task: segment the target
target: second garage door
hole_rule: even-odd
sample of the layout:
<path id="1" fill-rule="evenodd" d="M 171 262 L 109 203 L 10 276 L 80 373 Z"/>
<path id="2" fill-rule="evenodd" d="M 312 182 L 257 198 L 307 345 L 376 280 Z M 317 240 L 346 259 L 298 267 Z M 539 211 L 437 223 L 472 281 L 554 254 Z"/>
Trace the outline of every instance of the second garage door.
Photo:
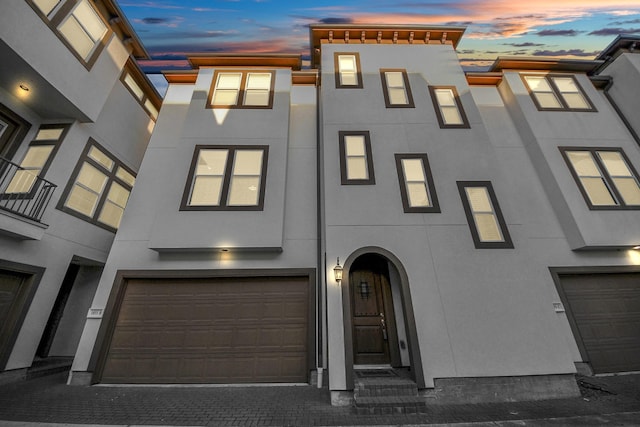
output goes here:
<path id="1" fill-rule="evenodd" d="M 272 278 L 229 278 L 169 280 L 146 279 L 128 280 L 104 365 L 101 382 L 106 383 L 235 383 L 308 382 L 308 343 L 309 277 L 276 277 Z"/>
<path id="2" fill-rule="evenodd" d="M 564 293 L 565 304 L 569 304 L 569 313 L 573 321 L 574 332 L 595 373 L 607 373 L 631 371 L 640 371 L 640 273 L 614 273 L 610 274 L 560 274 L 561 293 Z"/>

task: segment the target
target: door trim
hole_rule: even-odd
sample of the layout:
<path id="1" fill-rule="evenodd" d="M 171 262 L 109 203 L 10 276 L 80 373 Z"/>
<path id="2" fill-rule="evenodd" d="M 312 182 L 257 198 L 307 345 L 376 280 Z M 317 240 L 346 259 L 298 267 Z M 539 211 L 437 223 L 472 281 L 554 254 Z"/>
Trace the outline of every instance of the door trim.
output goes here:
<path id="1" fill-rule="evenodd" d="M 14 348 L 15 343 L 20 332 L 27 314 L 46 268 L 19 263 L 4 260 L 0 260 L 0 269 L 1 269 L 27 276 L 24 281 L 19 292 L 18 298 L 22 300 L 21 304 L 7 324 L 13 323 L 7 336 L 5 352 L 0 350 L 0 371 L 4 371 L 7 363 Z"/>
<path id="2" fill-rule="evenodd" d="M 290 277 L 295 276 L 308 278 L 309 288 L 308 315 L 307 322 L 308 326 L 307 349 L 307 364 L 309 372 L 316 367 L 316 310 L 316 268 L 302 269 L 249 269 L 185 270 L 118 270 L 116 274 L 91 355 L 87 371 L 92 373 L 91 384 L 98 383 L 101 379 L 120 310 L 124 297 L 128 281 L 132 279 L 173 279 L 241 278 L 278 277 Z"/>
<path id="3" fill-rule="evenodd" d="M 401 299 L 409 349 L 410 364 L 418 388 L 425 388 L 425 383 L 419 346 L 416 325 L 410 291 L 408 276 L 404 267 L 398 258 L 388 250 L 375 246 L 367 246 L 356 250 L 348 256 L 343 266 L 344 272 L 341 288 L 342 292 L 344 341 L 345 367 L 345 378 L 347 390 L 352 390 L 354 386 L 353 339 L 352 332 L 350 291 L 349 275 L 351 267 L 355 260 L 362 255 L 369 254 L 381 255 L 394 265 L 400 276 L 400 282 Z"/>

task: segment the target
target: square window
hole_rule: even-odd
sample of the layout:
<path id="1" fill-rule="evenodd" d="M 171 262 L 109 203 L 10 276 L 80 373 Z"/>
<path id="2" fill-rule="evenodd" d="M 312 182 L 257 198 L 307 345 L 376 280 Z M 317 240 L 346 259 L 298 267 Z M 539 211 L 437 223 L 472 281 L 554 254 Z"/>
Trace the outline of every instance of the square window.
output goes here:
<path id="1" fill-rule="evenodd" d="M 573 75 L 565 74 L 522 74 L 521 77 L 529 91 L 532 98 L 538 110 L 581 111 L 597 111 L 586 95 Z"/>
<path id="2" fill-rule="evenodd" d="M 338 52 L 334 54 L 334 64 L 336 88 L 361 88 L 363 87 L 360 63 L 359 54 L 355 52 Z"/>
<path id="3" fill-rule="evenodd" d="M 339 136 L 340 162 L 341 170 L 341 185 L 371 185 L 375 184 L 375 180 L 371 148 L 370 136 L 368 131 L 340 131 Z"/>
<path id="4" fill-rule="evenodd" d="M 400 191 L 403 204 L 404 212 L 409 213 L 438 213 L 440 210 L 427 155 L 422 153 L 414 154 L 395 154 L 396 164 L 400 187 Z"/>
<path id="5" fill-rule="evenodd" d="M 251 72 L 245 71 L 215 71 L 209 97 L 208 108 L 272 108 L 273 104 L 274 88 L 274 72 L 270 71 Z"/>
<path id="6" fill-rule="evenodd" d="M 268 146 L 197 146 L 195 151 L 180 210 L 263 210 Z"/>
<path id="7" fill-rule="evenodd" d="M 514 247 L 495 195 L 491 182 L 487 181 L 458 181 L 457 184 L 475 247 L 479 249 L 488 248 L 512 248 Z"/>
<path id="8" fill-rule="evenodd" d="M 414 108 L 414 103 L 411 91 L 410 89 L 408 76 L 406 70 L 402 69 L 381 69 L 380 71 L 385 102 L 387 108 Z"/>
<path id="9" fill-rule="evenodd" d="M 470 128 L 469 124 L 461 102 L 456 89 L 454 86 L 429 86 L 430 93 L 439 124 L 441 128 Z"/>

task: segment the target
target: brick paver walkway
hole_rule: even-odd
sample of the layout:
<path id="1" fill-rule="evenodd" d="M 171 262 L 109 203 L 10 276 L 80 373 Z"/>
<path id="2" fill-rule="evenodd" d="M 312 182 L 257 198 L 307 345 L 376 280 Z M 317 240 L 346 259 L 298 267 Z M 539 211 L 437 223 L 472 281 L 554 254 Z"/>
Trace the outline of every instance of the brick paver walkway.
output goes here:
<path id="1" fill-rule="evenodd" d="M 537 425 L 566 425 L 570 420 L 549 420 L 560 417 L 593 416 L 589 418 L 575 418 L 577 424 L 601 425 L 608 423 L 606 414 L 619 414 L 614 425 L 636 425 L 640 425 L 640 375 L 590 379 L 581 398 L 511 403 L 456 405 L 431 405 L 427 414 L 385 415 L 356 415 L 351 407 L 331 407 L 328 390 L 307 386 L 258 387 L 143 387 L 69 386 L 65 385 L 66 373 L 0 386 L 0 420 L 51 423 L 140 425 L 241 426 L 335 426 L 409 425 L 520 420 L 542 420 Z M 519 422 L 509 423 L 491 423 L 491 425 L 524 425 Z"/>

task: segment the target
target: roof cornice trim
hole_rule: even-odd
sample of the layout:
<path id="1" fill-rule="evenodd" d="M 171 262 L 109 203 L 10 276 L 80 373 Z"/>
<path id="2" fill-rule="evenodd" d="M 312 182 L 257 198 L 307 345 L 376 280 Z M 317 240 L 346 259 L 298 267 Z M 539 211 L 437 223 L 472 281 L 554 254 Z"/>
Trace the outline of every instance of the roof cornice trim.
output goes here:
<path id="1" fill-rule="evenodd" d="M 226 53 L 224 54 L 193 54 L 188 56 L 188 60 L 191 66 L 195 69 L 202 67 L 220 67 L 224 66 L 233 67 L 257 67 L 280 68 L 289 68 L 295 71 L 300 70 L 302 65 L 301 54 L 232 54 Z"/>
<path id="2" fill-rule="evenodd" d="M 498 57 L 489 69 L 490 72 L 494 72 L 506 70 L 553 71 L 579 72 L 583 72 L 587 73 L 592 71 L 599 67 L 604 62 L 599 60 L 584 60 L 564 59 L 529 57 L 513 57 L 508 56 L 504 57 Z"/>

